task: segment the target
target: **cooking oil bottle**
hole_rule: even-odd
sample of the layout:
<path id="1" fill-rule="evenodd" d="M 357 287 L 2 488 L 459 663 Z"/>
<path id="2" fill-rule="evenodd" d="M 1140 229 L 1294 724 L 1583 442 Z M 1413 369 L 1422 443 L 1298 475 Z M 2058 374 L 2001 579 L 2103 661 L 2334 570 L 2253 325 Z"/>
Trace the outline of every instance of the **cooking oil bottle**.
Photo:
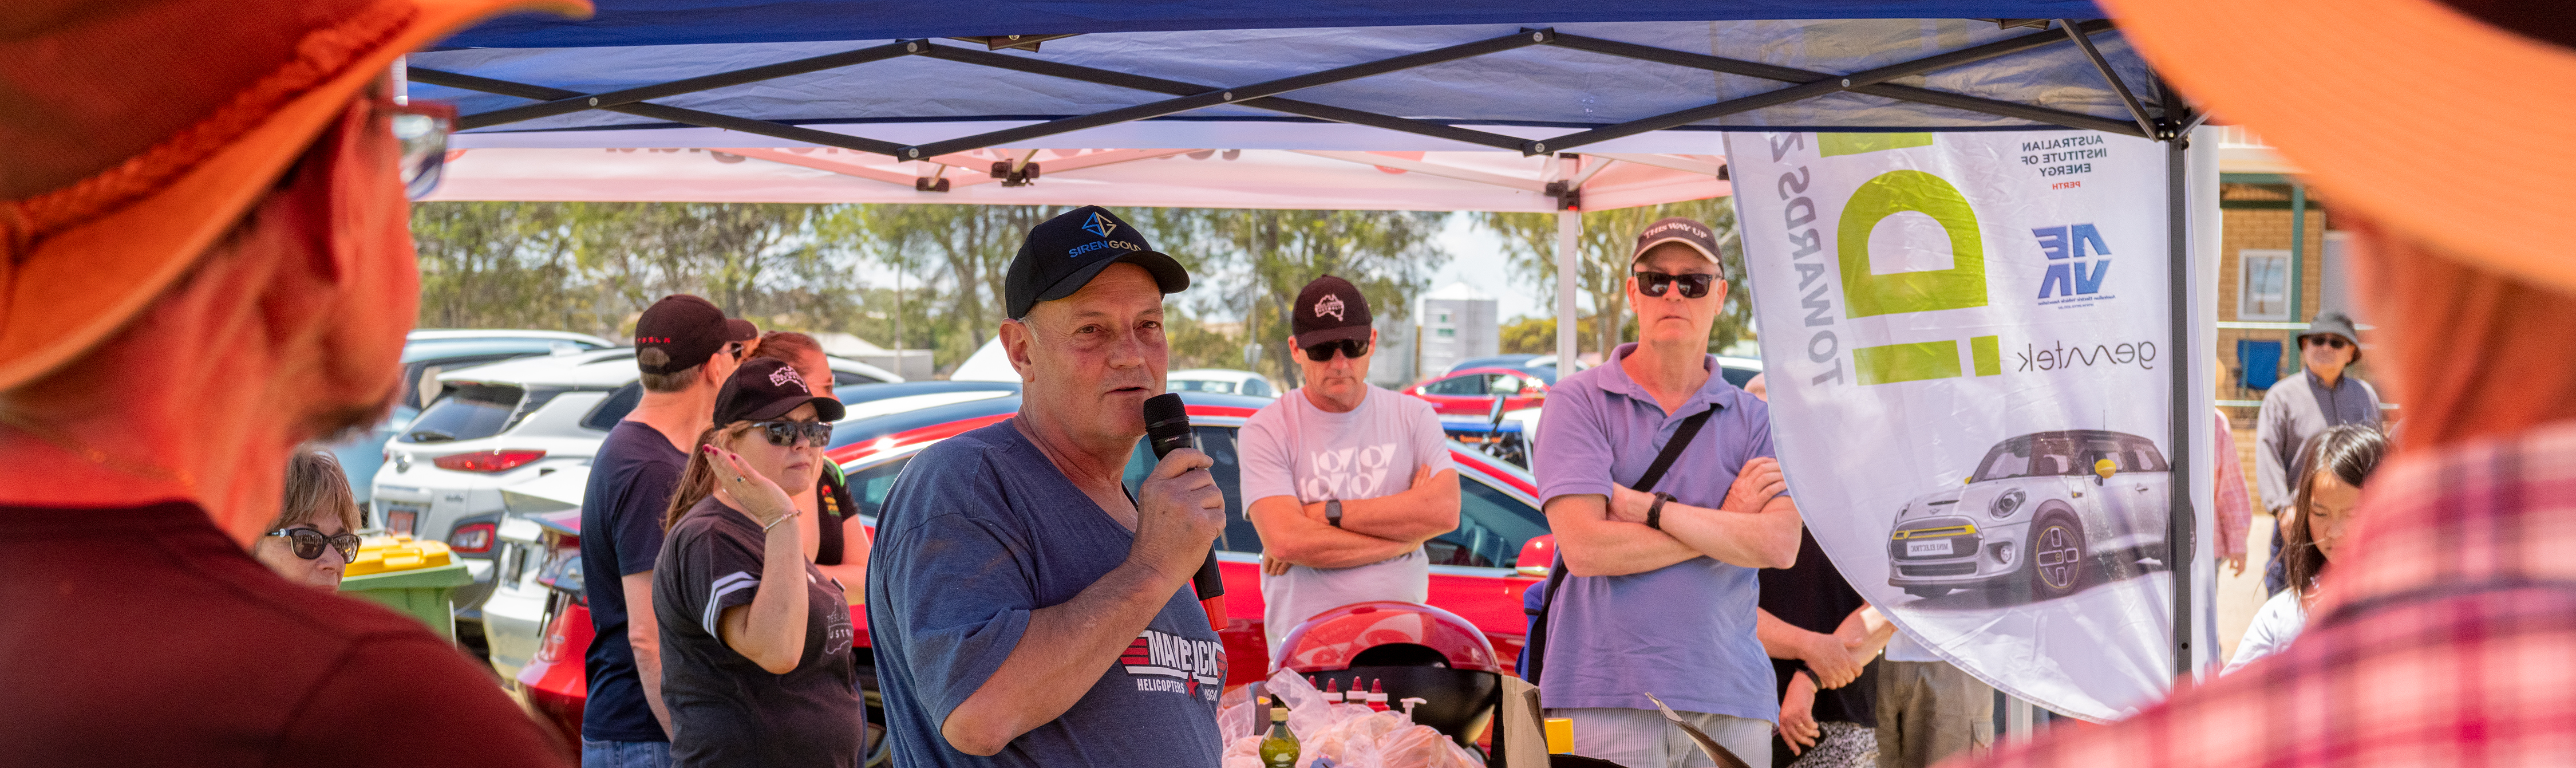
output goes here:
<path id="1" fill-rule="evenodd" d="M 1300 754 L 1300 744 L 1287 724 L 1287 709 L 1274 703 L 1270 710 L 1272 727 L 1259 745 L 1259 755 L 1265 768 L 1296 768 Z"/>

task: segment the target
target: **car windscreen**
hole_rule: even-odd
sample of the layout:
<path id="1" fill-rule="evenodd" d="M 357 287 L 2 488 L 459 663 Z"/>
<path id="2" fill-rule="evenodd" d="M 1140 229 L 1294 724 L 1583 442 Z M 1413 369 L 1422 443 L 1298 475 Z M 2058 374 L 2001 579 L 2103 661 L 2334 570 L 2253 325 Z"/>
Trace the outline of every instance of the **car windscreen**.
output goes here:
<path id="1" fill-rule="evenodd" d="M 1757 369 L 1751 369 L 1726 366 L 1720 366 L 1721 377 L 1730 384 L 1740 388 L 1744 387 L 1750 380 L 1762 372 Z"/>
<path id="2" fill-rule="evenodd" d="M 1234 393 L 1236 387 L 1232 382 L 1209 380 L 1176 379 L 1167 381 L 1167 392 L 1204 392 L 1228 394 Z"/>
<path id="3" fill-rule="evenodd" d="M 2151 444 L 2142 439 L 2107 436 L 2093 437 L 2058 434 L 2011 440 L 1994 448 L 1982 462 L 1971 482 L 2021 477 L 2092 475 L 2096 460 L 2112 460 L 2116 472 L 2144 472 L 2167 471 L 2164 461 Z"/>
<path id="4" fill-rule="evenodd" d="M 1245 513 L 1240 486 L 1240 467 L 1236 444 L 1236 428 L 1201 425 L 1193 427 L 1199 450 L 1209 456 L 1213 463 L 1209 470 L 1225 501 L 1227 518 L 1226 528 L 1215 544 L 1220 551 L 1258 553 L 1262 551 L 1258 534 Z M 1133 451 L 1122 480 L 1131 495 L 1138 492 L 1142 482 L 1157 463 L 1146 441 L 1140 440 Z"/>
<path id="5" fill-rule="evenodd" d="M 1461 477 L 1459 527 L 1426 543 L 1425 550 L 1432 564 L 1484 567 L 1514 567 L 1521 548 L 1529 539 L 1549 533 L 1544 514 L 1513 496 L 1472 477 Z"/>
<path id="6" fill-rule="evenodd" d="M 484 438 L 497 434 L 508 427 L 526 392 L 517 386 L 457 382 L 448 385 L 446 393 L 415 418 L 398 441 L 409 443 L 432 443 Z"/>
<path id="7" fill-rule="evenodd" d="M 611 430 L 640 403 L 642 388 L 640 382 L 627 384 L 613 392 L 582 419 L 582 427 L 605 432 Z"/>

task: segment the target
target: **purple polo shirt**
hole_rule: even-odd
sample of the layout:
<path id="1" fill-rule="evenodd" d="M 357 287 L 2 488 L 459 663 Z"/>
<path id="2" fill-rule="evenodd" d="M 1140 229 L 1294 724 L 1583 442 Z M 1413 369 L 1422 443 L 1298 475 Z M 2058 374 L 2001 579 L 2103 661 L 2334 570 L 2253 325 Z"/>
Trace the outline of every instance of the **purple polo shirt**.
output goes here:
<path id="1" fill-rule="evenodd" d="M 1758 571 L 1702 557 L 1647 572 L 1621 576 L 1571 577 L 1558 589 L 1551 615 L 1541 701 L 1548 708 L 1655 708 L 1644 694 L 1652 693 L 1676 709 L 1776 722 L 1773 670 L 1755 635 Z M 1774 455 L 1765 403 L 1725 381 L 1710 356 L 1708 382 L 1670 416 L 1615 362 L 1636 350 L 1634 343 L 1618 346 L 1610 362 L 1560 380 L 1548 393 L 1534 456 L 1540 499 L 1579 494 L 1609 495 L 1612 484 L 1634 484 L 1685 418 L 1713 408 L 1716 412 L 1654 490 L 1673 493 L 1682 504 L 1719 507 L 1738 470 L 1750 459 Z"/>

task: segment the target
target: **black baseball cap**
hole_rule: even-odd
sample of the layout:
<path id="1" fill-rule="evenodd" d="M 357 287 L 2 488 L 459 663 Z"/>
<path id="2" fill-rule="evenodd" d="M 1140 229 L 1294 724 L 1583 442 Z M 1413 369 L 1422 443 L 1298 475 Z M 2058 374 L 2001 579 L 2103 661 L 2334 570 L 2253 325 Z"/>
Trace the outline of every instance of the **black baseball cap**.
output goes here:
<path id="1" fill-rule="evenodd" d="M 1174 258 L 1154 250 L 1140 231 L 1100 206 L 1084 206 L 1034 226 L 1007 270 L 1004 294 L 1009 319 L 1024 319 L 1038 302 L 1060 299 L 1073 294 L 1111 264 L 1125 262 L 1140 265 L 1152 274 L 1163 294 L 1178 293 L 1191 283 L 1187 271 Z"/>
<path id="2" fill-rule="evenodd" d="M 847 412 L 840 402 L 830 397 L 813 395 L 797 371 L 785 362 L 772 358 L 755 358 L 740 366 L 719 390 L 714 411 L 713 423 L 720 426 L 740 421 L 762 421 L 776 419 L 807 403 L 814 404 L 821 422 L 834 422 L 843 419 Z"/>
<path id="3" fill-rule="evenodd" d="M 703 363 L 728 343 L 747 341 L 758 337 L 757 327 L 748 321 L 724 317 L 723 311 L 707 300 L 693 295 L 673 294 L 663 298 L 645 310 L 637 322 L 633 342 L 639 352 L 647 348 L 663 350 L 668 360 L 658 365 L 647 363 L 638 355 L 638 367 L 641 372 L 651 374 L 668 374 L 695 367 Z"/>
<path id="4" fill-rule="evenodd" d="M 1651 224 L 1639 233 L 1636 246 L 1631 256 L 1632 264 L 1656 246 L 1667 243 L 1681 243 L 1689 246 L 1712 264 L 1721 263 L 1717 254 L 1718 245 L 1713 232 L 1707 225 L 1686 217 L 1667 217 Z"/>
<path id="5" fill-rule="evenodd" d="M 1356 286 L 1342 278 L 1326 275 L 1309 282 L 1300 292 L 1292 313 L 1292 333 L 1299 345 L 1309 347 L 1340 340 L 1368 341 L 1372 322 L 1369 304 Z"/>

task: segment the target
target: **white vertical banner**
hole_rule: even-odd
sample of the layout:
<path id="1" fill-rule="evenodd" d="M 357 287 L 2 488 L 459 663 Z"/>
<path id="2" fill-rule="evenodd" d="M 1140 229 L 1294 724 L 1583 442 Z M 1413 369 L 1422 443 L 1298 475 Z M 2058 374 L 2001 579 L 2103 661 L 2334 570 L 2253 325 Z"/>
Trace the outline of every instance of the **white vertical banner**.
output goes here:
<path id="1" fill-rule="evenodd" d="M 2147 140 L 2089 131 L 1913 133 L 1731 133 L 1727 136 L 1779 458 L 1808 526 L 1842 573 L 1862 595 L 1944 658 L 2009 694 L 2082 719 L 2113 720 L 2164 696 L 2172 678 L 2172 578 L 2166 566 L 2171 484 L 2173 365 L 2191 353 L 2172 339 L 2165 148 Z"/>

